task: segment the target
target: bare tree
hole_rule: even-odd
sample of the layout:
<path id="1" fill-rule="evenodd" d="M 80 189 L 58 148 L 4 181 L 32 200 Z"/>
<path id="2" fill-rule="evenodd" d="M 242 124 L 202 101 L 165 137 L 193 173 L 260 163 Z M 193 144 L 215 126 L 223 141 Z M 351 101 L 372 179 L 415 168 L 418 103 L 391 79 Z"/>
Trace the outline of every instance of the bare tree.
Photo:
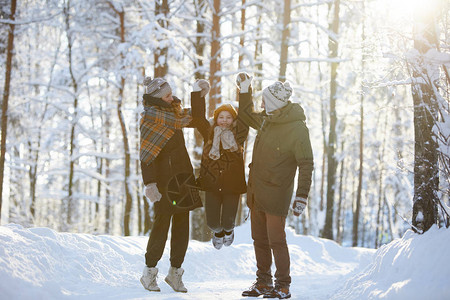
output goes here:
<path id="1" fill-rule="evenodd" d="M 432 72 L 433 66 L 429 65 L 423 56 L 432 48 L 436 48 L 438 44 L 434 14 L 437 13 L 433 10 L 434 4 L 428 4 L 416 7 L 414 14 L 415 21 L 414 32 L 414 47 L 419 53 L 418 62 L 411 64 L 413 81 L 411 88 L 412 92 L 414 107 L 415 155 L 414 156 L 414 191 L 412 225 L 414 230 L 421 232 L 427 231 L 432 225 L 437 223 L 437 204 L 439 201 L 437 194 L 439 182 L 438 147 L 433 129 L 437 119 L 437 101 L 434 89 L 435 77 L 438 72 Z"/>
<path id="2" fill-rule="evenodd" d="M 286 72 L 287 66 L 289 38 L 290 32 L 289 28 L 291 16 L 290 17 L 291 11 L 291 1 L 289 0 L 284 0 L 283 26 L 281 43 L 280 60 L 280 66 L 279 81 L 284 82 L 286 79 Z"/>
<path id="3" fill-rule="evenodd" d="M 220 28 L 220 14 L 221 0 L 214 0 L 213 5 L 212 25 L 211 40 L 211 49 L 210 72 L 210 79 L 209 79 L 211 88 L 209 95 L 209 100 L 208 117 L 212 117 L 217 103 L 220 103 L 221 95 L 221 78 L 219 74 L 221 67 L 220 42 L 221 33 Z"/>
<path id="4" fill-rule="evenodd" d="M 206 6 L 205 0 L 194 0 L 195 11 L 196 15 L 196 37 L 194 43 L 196 58 L 194 62 L 195 68 L 195 79 L 205 79 L 205 73 L 203 67 L 204 63 L 203 59 L 206 42 L 204 35 L 205 27 L 205 19 L 204 15 Z M 191 238 L 200 241 L 208 241 L 211 237 L 211 232 L 206 224 L 205 213 L 205 207 L 194 209 L 191 213 L 192 226 L 191 227 Z M 201 149 L 203 139 L 200 133 L 196 130 L 194 131 L 195 145 L 195 149 Z M 198 151 L 194 150 L 194 158 L 196 162 L 201 161 L 202 151 Z M 200 163 L 196 166 L 194 166 L 195 170 L 194 171 L 197 177 L 200 173 Z M 204 204 L 204 193 L 201 193 L 201 195 Z"/>
<path id="5" fill-rule="evenodd" d="M 167 75 L 168 71 L 168 46 L 160 47 L 155 49 L 154 60 L 154 77 L 163 77 Z M 156 0 L 155 3 L 155 16 L 160 27 L 164 30 L 168 30 L 168 15 L 169 11 L 168 0 Z"/>
<path id="6" fill-rule="evenodd" d="M 338 62 L 332 62 L 331 65 L 330 92 L 330 105 L 329 109 L 330 119 L 329 135 L 327 147 L 327 158 L 328 162 L 327 181 L 327 197 L 326 216 L 324 228 L 322 233 L 322 237 L 330 239 L 333 239 L 333 226 L 334 204 L 334 192 L 336 180 L 337 161 L 335 156 L 336 144 L 336 126 L 337 120 L 336 109 L 337 87 L 337 74 Z M 329 2 L 329 11 L 331 11 L 331 7 L 334 7 L 333 14 L 332 23 L 329 24 L 329 31 L 337 35 L 339 27 L 339 20 L 340 0 L 336 0 L 333 2 Z M 330 35 L 329 40 L 329 57 L 332 59 L 337 57 L 338 51 L 338 41 Z"/>
<path id="7" fill-rule="evenodd" d="M 5 73 L 5 80 L 2 103 L 1 131 L 1 142 L 0 165 L 0 218 L 1 220 L 1 215 L 3 184 L 6 149 L 7 125 L 8 119 L 8 103 L 10 91 L 10 86 L 12 70 L 12 61 L 14 45 L 15 16 L 16 12 L 16 0 L 11 0 L 11 9 L 9 18 L 11 21 L 9 27 L 7 49 L 7 53 Z"/>
<path id="8" fill-rule="evenodd" d="M 361 207 L 361 196 L 362 190 L 363 172 L 364 150 L 364 94 L 365 93 L 361 92 L 360 99 L 360 118 L 359 151 L 359 163 L 358 182 L 358 186 L 356 194 L 356 205 L 353 216 L 352 246 L 357 246 L 358 242 L 359 218 Z M 362 54 L 361 59 L 361 72 L 362 78 L 364 81 L 365 67 L 365 61 L 366 57 L 364 53 L 365 49 L 365 28 L 364 17 L 362 22 L 361 43 Z M 364 14 L 364 7 L 365 9 L 364 1 L 362 1 L 362 11 Z M 365 86 L 361 85 L 363 91 Z"/>
<path id="9" fill-rule="evenodd" d="M 126 129 L 125 121 L 122 110 L 122 106 L 124 98 L 125 79 L 124 74 L 125 63 L 122 63 L 121 62 L 120 73 L 119 92 L 117 106 L 117 112 L 121 128 L 122 135 L 123 139 L 124 155 L 124 169 L 125 173 L 124 176 L 125 202 L 125 207 L 123 219 L 124 232 L 125 236 L 129 236 L 131 232 L 130 231 L 130 217 L 132 205 L 132 197 L 130 189 L 130 178 L 131 170 L 130 166 L 131 162 L 127 128 Z M 110 6 L 113 10 L 119 17 L 119 22 L 120 42 L 125 44 L 125 11 L 122 5 L 119 10 L 116 6 L 109 2 Z M 120 57 L 123 62 L 125 61 L 125 56 L 122 50 L 120 53 Z"/>
<path id="10" fill-rule="evenodd" d="M 74 211 L 73 203 L 74 173 L 74 169 L 75 163 L 74 159 L 75 143 L 75 132 L 77 120 L 78 108 L 78 83 L 74 73 L 73 50 L 73 41 L 74 43 L 73 31 L 71 30 L 70 19 L 71 2 L 72 1 L 68 0 L 64 8 L 64 13 L 65 27 L 67 38 L 68 59 L 69 67 L 69 71 L 71 83 L 73 90 L 73 112 L 71 120 L 71 125 L 69 147 L 70 154 L 69 161 L 69 171 L 68 194 L 65 200 L 65 207 L 67 215 L 66 221 L 69 226 L 72 222 L 72 214 Z"/>
<path id="11" fill-rule="evenodd" d="M 238 67 L 239 69 L 242 68 L 243 56 L 243 50 L 245 46 L 245 36 L 243 33 L 245 31 L 246 15 L 246 10 L 245 6 L 246 0 L 242 0 L 241 17 L 241 29 L 242 35 L 241 33 L 240 40 L 240 48 L 238 60 Z"/>

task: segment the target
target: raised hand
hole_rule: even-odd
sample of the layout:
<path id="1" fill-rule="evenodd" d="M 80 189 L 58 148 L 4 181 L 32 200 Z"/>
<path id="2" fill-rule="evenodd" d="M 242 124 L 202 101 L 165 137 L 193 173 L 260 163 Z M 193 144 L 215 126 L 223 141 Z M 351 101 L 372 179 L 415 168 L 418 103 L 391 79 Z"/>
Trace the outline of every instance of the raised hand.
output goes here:
<path id="1" fill-rule="evenodd" d="M 201 97 L 205 97 L 209 92 L 210 90 L 210 86 L 209 82 L 204 79 L 200 79 L 196 81 L 193 86 L 193 91 L 196 92 L 200 91 L 201 93 Z"/>
<path id="2" fill-rule="evenodd" d="M 253 77 L 248 74 L 244 72 L 241 72 L 237 75 L 236 80 L 236 84 L 239 89 L 240 89 L 240 93 L 247 93 L 249 92 L 249 88 L 251 88 L 251 85 Z"/>

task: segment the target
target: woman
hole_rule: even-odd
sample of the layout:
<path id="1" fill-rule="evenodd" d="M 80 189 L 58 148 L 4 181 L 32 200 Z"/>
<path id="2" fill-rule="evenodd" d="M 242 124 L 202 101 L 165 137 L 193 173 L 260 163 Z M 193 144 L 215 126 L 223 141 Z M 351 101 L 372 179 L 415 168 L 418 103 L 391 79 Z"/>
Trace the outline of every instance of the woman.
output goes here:
<path id="1" fill-rule="evenodd" d="M 234 235 L 235 219 L 240 197 L 240 195 L 246 192 L 246 186 L 244 170 L 243 153 L 243 145 L 248 135 L 249 127 L 242 122 L 233 106 L 229 104 L 223 104 L 214 111 L 213 125 L 206 121 L 200 124 L 198 128 L 205 140 L 202 158 L 199 181 L 202 189 L 205 190 L 205 209 L 208 227 L 213 231 L 212 243 L 216 249 L 221 249 L 222 245 L 229 246 L 233 243 Z M 194 93 L 191 99 L 196 99 Z"/>
<path id="2" fill-rule="evenodd" d="M 156 281 L 158 270 L 156 266 L 163 253 L 170 225 L 172 222 L 170 259 L 171 265 L 169 272 L 165 280 L 176 292 L 188 292 L 181 279 L 184 271 L 181 267 L 187 250 L 189 238 L 189 211 L 202 205 L 196 189 L 188 184 L 184 184 L 182 189 L 180 182 L 181 177 L 187 182 L 193 178 L 193 168 L 185 144 L 182 128 L 193 125 L 193 120 L 190 110 L 181 108 L 181 101 L 172 95 L 172 89 L 165 79 L 148 77 L 144 79 L 145 91 L 143 98 L 144 109 L 141 114 L 140 127 L 140 157 L 143 180 L 145 187 L 144 192 L 146 197 L 154 204 L 155 218 L 150 235 L 145 256 L 146 265 L 140 280 L 144 287 L 150 291 L 160 291 Z M 204 96 L 209 92 L 209 84 L 204 80 L 197 99 L 199 103 L 195 105 L 199 110 L 204 112 L 201 101 L 204 105 Z M 190 201 L 189 205 L 184 204 Z M 183 205 L 178 205 L 183 201 Z"/>

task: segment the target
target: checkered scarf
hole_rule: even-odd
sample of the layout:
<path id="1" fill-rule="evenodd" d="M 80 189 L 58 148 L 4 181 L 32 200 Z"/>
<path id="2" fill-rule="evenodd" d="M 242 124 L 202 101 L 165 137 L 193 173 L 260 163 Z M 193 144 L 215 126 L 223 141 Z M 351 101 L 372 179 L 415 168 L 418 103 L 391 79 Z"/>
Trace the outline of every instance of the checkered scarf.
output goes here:
<path id="1" fill-rule="evenodd" d="M 182 109 L 179 101 L 173 101 L 170 107 L 167 108 L 158 106 L 144 106 L 144 109 L 141 113 L 140 126 L 140 160 L 148 165 L 156 158 L 162 149 L 173 135 L 174 135 L 175 131 L 187 126 L 191 122 L 192 118 L 190 114 L 190 109 Z"/>

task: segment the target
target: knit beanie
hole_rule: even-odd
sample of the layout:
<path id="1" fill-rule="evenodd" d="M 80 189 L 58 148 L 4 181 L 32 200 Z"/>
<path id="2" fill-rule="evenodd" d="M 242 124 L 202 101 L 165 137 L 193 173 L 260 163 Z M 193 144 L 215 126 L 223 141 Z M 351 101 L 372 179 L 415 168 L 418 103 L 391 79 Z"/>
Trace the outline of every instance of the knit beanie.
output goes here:
<path id="1" fill-rule="evenodd" d="M 232 115 L 233 119 L 236 119 L 237 117 L 237 112 L 235 108 L 230 104 L 224 104 L 220 106 L 214 111 L 214 122 L 216 122 L 219 114 L 223 111 L 227 111 Z"/>
<path id="2" fill-rule="evenodd" d="M 270 113 L 287 105 L 289 99 L 292 94 L 292 89 L 288 82 L 283 83 L 278 81 L 263 89 L 263 97 L 266 113 Z"/>
<path id="3" fill-rule="evenodd" d="M 168 82 L 162 78 L 154 78 L 152 81 L 152 77 L 146 77 L 143 82 L 143 84 L 145 87 L 145 93 L 148 94 L 153 97 L 157 98 L 161 98 L 167 95 L 172 92 L 172 90 Z"/>

